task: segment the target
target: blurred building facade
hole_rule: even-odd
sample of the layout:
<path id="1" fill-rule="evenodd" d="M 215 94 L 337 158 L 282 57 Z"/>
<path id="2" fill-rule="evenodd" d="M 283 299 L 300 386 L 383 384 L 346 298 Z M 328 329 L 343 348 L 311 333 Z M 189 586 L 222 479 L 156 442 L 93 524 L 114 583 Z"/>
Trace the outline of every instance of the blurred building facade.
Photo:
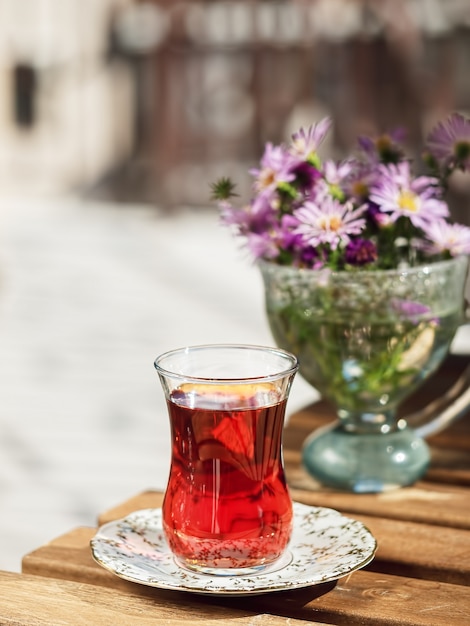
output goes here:
<path id="1" fill-rule="evenodd" d="M 470 3 L 465 0 L 151 0 L 134 3 L 117 15 L 114 27 L 115 53 L 131 63 L 138 84 L 138 130 L 134 157 L 121 180 L 145 192 L 146 180 L 157 200 L 168 205 L 208 203 L 208 181 L 228 172 L 241 183 L 241 193 L 248 182 L 245 170 L 259 158 L 265 141 L 283 141 L 296 129 L 330 115 L 334 121 L 334 137 L 327 148 L 333 156 L 341 156 L 353 148 L 358 133 L 378 133 L 397 126 L 407 126 L 411 151 L 417 150 L 431 124 L 454 109 L 470 112 L 470 87 L 466 60 L 470 54 Z M 466 212 L 468 189 L 456 189 L 456 205 Z"/>
<path id="2" fill-rule="evenodd" d="M 60 142 L 64 111 L 80 120 L 75 133 L 76 182 L 87 185 L 100 180 L 98 187 L 118 199 L 146 199 L 169 207 L 184 204 L 208 204 L 208 182 L 224 172 L 240 180 L 242 194 L 246 169 L 258 159 L 266 141 L 280 142 L 301 125 L 310 124 L 329 114 L 334 120 L 334 135 L 328 149 L 333 156 L 341 156 L 353 147 L 357 133 L 378 133 L 397 126 L 407 126 L 411 150 L 418 147 L 432 122 L 453 110 L 470 111 L 470 86 L 467 60 L 470 56 L 470 3 L 466 0 L 23 0 L 0 0 L 2 13 L 23 23 L 18 6 L 43 6 L 42 41 L 49 41 L 47 62 L 30 52 L 38 75 L 17 68 L 25 53 L 3 43 L 3 92 L 7 72 L 16 71 L 16 98 L 22 89 L 37 90 L 38 120 L 55 132 L 62 149 L 54 141 L 49 152 L 58 176 L 64 175 L 66 144 L 72 156 L 72 140 Z M 20 127 L 32 112 L 17 106 L 16 115 L 25 118 L 10 122 L 10 132 L 23 148 L 33 136 Z M 468 189 L 457 186 L 456 195 L 468 197 Z M 6 22 L 0 12 L 0 39 L 8 42 L 1 32 Z M 60 35 L 53 29 L 61 23 Z"/>
<path id="3" fill-rule="evenodd" d="M 20 188 L 38 192 L 47 192 L 80 187 L 91 183 L 115 166 L 116 162 L 128 158 L 132 141 L 133 91 L 130 71 L 126 64 L 110 63 L 108 58 L 110 21 L 114 10 L 121 10 L 129 2 L 122 0 L 0 0 L 0 187 L 5 190 Z"/>

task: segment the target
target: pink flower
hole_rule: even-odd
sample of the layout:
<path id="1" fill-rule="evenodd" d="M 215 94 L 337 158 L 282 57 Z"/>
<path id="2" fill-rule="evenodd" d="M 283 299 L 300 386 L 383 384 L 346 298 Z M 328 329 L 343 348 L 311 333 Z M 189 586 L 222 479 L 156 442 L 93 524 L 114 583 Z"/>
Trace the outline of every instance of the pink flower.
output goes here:
<path id="1" fill-rule="evenodd" d="M 379 170 L 382 175 L 371 189 L 370 200 L 383 212 L 390 215 L 390 219 L 394 222 L 401 217 L 407 217 L 416 228 L 424 228 L 426 224 L 449 215 L 449 210 L 447 204 L 436 196 L 437 190 L 437 179 L 422 176 L 413 179 L 410 172 L 409 163 L 406 161 L 395 165 L 380 166 Z"/>
<path id="2" fill-rule="evenodd" d="M 329 244 L 332 250 L 336 249 L 341 241 L 348 242 L 349 236 L 359 234 L 365 226 L 365 219 L 361 217 L 366 209 L 366 204 L 354 210 L 352 202 L 341 203 L 331 197 L 325 197 L 320 206 L 312 202 L 307 202 L 300 208 L 293 212 L 295 217 L 300 222 L 294 232 L 302 235 L 306 243 L 314 247 L 324 243 Z"/>
<path id="3" fill-rule="evenodd" d="M 437 124 L 427 137 L 427 147 L 432 156 L 442 165 L 446 167 L 460 168 L 464 171 L 470 171 L 470 120 L 458 113 L 454 113 L 446 120 Z"/>
<path id="4" fill-rule="evenodd" d="M 290 182 L 294 180 L 295 176 L 291 169 L 296 165 L 290 154 L 281 146 L 275 146 L 271 143 L 267 143 L 260 164 L 262 168 L 256 169 L 251 169 L 250 173 L 255 176 L 254 188 L 258 193 L 263 194 L 272 195 L 276 190 L 280 183 Z"/>
<path id="5" fill-rule="evenodd" d="M 331 185 L 339 185 L 351 174 L 353 167 L 352 161 L 344 161 L 337 163 L 332 160 L 326 160 L 323 167 L 324 172 L 324 176 L 327 183 Z"/>
<path id="6" fill-rule="evenodd" d="M 443 220 L 437 220 L 425 226 L 424 233 L 429 241 L 424 243 L 425 249 L 432 254 L 439 254 L 447 252 L 453 257 L 457 256 L 470 254 L 470 228 L 459 224 L 451 224 Z"/>
<path id="7" fill-rule="evenodd" d="M 392 131 L 373 138 L 362 136 L 358 137 L 359 146 L 366 159 L 369 164 L 388 163 L 394 163 L 403 160 L 403 149 L 402 145 L 406 137 L 405 129 L 401 128 L 397 128 Z"/>
<path id="8" fill-rule="evenodd" d="M 236 226 L 242 235 L 251 232 L 259 233 L 270 229 L 276 220 L 276 212 L 266 197 L 262 195 L 253 199 L 252 203 L 241 208 L 236 208 L 226 201 L 219 204 L 222 222 L 228 226 Z"/>
<path id="9" fill-rule="evenodd" d="M 332 124 L 332 120 L 330 118 L 326 117 L 316 124 L 311 125 L 308 129 L 301 128 L 300 130 L 292 135 L 292 141 L 291 152 L 297 157 L 304 159 L 308 159 L 313 154 L 317 152 L 318 148 L 325 138 Z"/>
<path id="10" fill-rule="evenodd" d="M 368 197 L 371 186 L 373 185 L 377 178 L 377 164 L 364 163 L 356 159 L 352 159 L 349 161 L 350 167 L 350 171 L 342 182 L 342 186 L 346 194 L 357 201 L 362 202 Z"/>
<path id="11" fill-rule="evenodd" d="M 248 233 L 246 243 L 248 249 L 255 260 L 260 258 L 273 259 L 279 255 L 279 248 L 275 239 L 268 233 L 264 233 L 260 234 L 256 233 Z"/>

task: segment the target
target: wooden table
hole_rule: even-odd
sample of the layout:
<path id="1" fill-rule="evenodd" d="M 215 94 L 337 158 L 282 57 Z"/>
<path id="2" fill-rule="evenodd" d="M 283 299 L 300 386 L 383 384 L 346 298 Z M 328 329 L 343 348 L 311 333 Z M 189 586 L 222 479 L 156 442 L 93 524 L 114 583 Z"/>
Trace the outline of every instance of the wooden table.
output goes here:
<path id="1" fill-rule="evenodd" d="M 285 452 L 286 468 L 293 498 L 306 504 L 333 507 L 365 523 L 379 541 L 376 558 L 365 568 L 337 581 L 300 590 L 239 598 L 208 597 L 179 592 L 164 591 L 124 581 L 103 569 L 92 560 L 89 543 L 97 529 L 79 527 L 24 556 L 22 574 L 0 573 L 0 623 L 8 625 L 103 625 L 192 624 L 277 625 L 294 626 L 307 622 L 353 626 L 407 625 L 446 626 L 469 625 L 470 619 L 470 413 L 445 432 L 432 438 L 432 465 L 424 480 L 411 487 L 382 494 L 354 495 L 321 488 L 300 467 L 300 444 L 312 429 L 332 419 L 331 409 L 321 402 L 291 416 L 285 434 Z M 161 506 L 162 494 L 149 490 L 98 516 L 98 524 L 119 518 L 137 509 Z M 470 359 L 454 357 L 418 397 L 412 398 L 406 408 L 440 393 L 458 369 L 463 367 Z"/>

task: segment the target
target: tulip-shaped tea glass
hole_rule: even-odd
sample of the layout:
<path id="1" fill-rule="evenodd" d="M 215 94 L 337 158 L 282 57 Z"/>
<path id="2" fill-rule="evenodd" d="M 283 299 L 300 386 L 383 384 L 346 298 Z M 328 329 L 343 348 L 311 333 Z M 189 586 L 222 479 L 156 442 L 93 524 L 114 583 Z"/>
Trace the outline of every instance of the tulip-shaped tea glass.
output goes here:
<path id="1" fill-rule="evenodd" d="M 296 357 L 280 349 L 245 345 L 204 345 L 184 348 L 168 352 L 158 357 L 155 364 L 166 397 L 171 425 L 172 453 L 169 478 L 162 509 L 163 529 L 170 549 L 179 563 L 191 569 L 210 574 L 226 575 L 245 574 L 260 570 L 277 559 L 284 553 L 291 534 L 293 517 L 292 504 L 285 480 L 281 447 L 286 404 L 291 385 L 298 366 Z"/>

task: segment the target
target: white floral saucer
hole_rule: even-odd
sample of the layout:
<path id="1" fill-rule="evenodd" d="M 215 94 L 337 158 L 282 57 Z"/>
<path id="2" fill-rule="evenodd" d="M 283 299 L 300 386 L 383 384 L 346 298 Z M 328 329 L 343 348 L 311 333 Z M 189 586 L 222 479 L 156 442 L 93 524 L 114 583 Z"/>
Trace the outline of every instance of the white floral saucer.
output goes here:
<path id="1" fill-rule="evenodd" d="M 162 530 L 161 509 L 147 509 L 134 512 L 123 519 L 111 522 L 101 527 L 91 541 L 91 548 L 94 559 L 101 565 L 123 579 L 153 587 L 204 594 L 237 595 L 257 594 L 296 589 L 336 580 L 366 565 L 373 559 L 376 549 L 376 540 L 367 528 L 358 521 L 345 517 L 333 509 L 307 506 L 294 502 L 294 529 L 286 553 L 277 561 L 256 574 L 229 576 L 215 576 L 194 572 L 178 565 L 168 547 Z"/>

